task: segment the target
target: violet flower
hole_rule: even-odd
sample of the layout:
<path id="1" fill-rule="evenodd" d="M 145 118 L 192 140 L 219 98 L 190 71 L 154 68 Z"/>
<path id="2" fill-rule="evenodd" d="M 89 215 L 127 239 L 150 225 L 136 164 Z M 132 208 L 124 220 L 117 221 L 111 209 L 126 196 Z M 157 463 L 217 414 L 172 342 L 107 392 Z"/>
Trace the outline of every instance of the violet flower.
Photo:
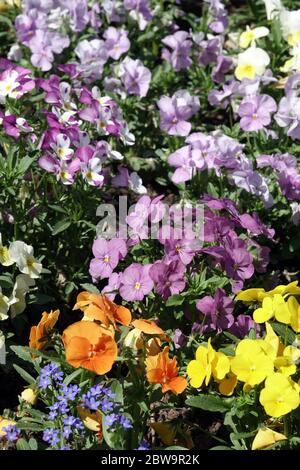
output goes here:
<path id="1" fill-rule="evenodd" d="M 119 292 L 123 299 L 129 301 L 141 301 L 153 288 L 153 282 L 150 276 L 149 277 L 149 272 L 151 265 L 142 265 L 138 263 L 134 263 L 127 267 L 122 274 Z"/>
<path id="2" fill-rule="evenodd" d="M 227 296 L 225 291 L 221 288 L 217 288 L 213 297 L 211 296 L 206 296 L 201 299 L 197 301 L 196 306 L 199 311 L 205 315 L 205 323 L 203 327 L 203 332 L 209 332 L 214 331 L 218 333 L 228 329 L 232 326 L 234 322 L 234 318 L 232 314 L 234 308 L 234 304 L 232 300 Z"/>
<path id="3" fill-rule="evenodd" d="M 135 60 L 127 57 L 120 63 L 118 74 L 120 78 L 127 93 L 131 94 L 136 95 L 142 98 L 146 96 L 148 92 L 151 80 L 151 73 L 149 69 L 143 65 L 143 64 L 139 59 Z"/>
<path id="4" fill-rule="evenodd" d="M 116 239 L 108 240 L 102 239 L 98 239 L 94 241 L 92 249 L 94 257 L 90 263 L 90 267 L 89 272 L 93 279 L 96 280 L 106 278 L 110 276 L 117 265 L 118 265 L 119 261 L 125 257 L 127 253 L 127 247 L 125 241 L 121 239 Z"/>
<path id="5" fill-rule="evenodd" d="M 163 299 L 167 299 L 172 295 L 177 294 L 183 291 L 185 287 L 185 283 L 184 276 L 186 269 L 185 265 L 180 261 L 157 261 L 150 267 L 149 274 L 155 284 L 155 289 L 158 294 L 162 296 Z"/>
<path id="6" fill-rule="evenodd" d="M 130 47 L 130 42 L 128 38 L 128 32 L 123 29 L 117 29 L 114 27 L 109 27 L 104 33 L 103 37 L 106 39 L 105 43 L 108 51 L 108 55 L 115 60 L 119 60 L 122 54 L 126 53 Z"/>
<path id="7" fill-rule="evenodd" d="M 189 68 L 192 64 L 192 60 L 189 56 L 192 45 L 192 42 L 189 38 L 189 34 L 185 31 L 178 31 L 171 35 L 170 35 L 162 39 L 162 43 L 167 47 L 162 50 L 162 58 L 169 62 L 176 71 Z"/>
<path id="8" fill-rule="evenodd" d="M 271 123 L 271 113 L 273 113 L 277 110 L 277 106 L 275 100 L 271 97 L 267 95 L 258 95 L 244 98 L 241 103 L 237 111 L 238 114 L 241 118 L 240 125 L 243 130 L 248 132 L 257 131 L 263 129 Z"/>
<path id="9" fill-rule="evenodd" d="M 170 135 L 186 136 L 190 133 L 192 126 L 188 121 L 193 115 L 197 113 L 200 107 L 199 99 L 195 96 L 191 96 L 187 90 L 178 90 L 172 97 L 162 96 L 157 103 L 160 111 L 160 127 Z"/>

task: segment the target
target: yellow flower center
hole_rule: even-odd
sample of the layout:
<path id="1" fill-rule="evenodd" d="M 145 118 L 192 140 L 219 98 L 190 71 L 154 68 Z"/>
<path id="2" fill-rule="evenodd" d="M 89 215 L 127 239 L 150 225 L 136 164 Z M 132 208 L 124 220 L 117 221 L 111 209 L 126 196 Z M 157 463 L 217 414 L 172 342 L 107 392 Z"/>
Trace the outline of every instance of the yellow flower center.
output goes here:
<path id="1" fill-rule="evenodd" d="M 28 258 L 26 261 L 27 266 L 28 268 L 32 268 L 34 264 L 34 259 L 32 258 Z"/>
<path id="2" fill-rule="evenodd" d="M 136 282 L 135 287 L 136 290 L 139 290 L 141 288 L 141 284 L 138 282 Z"/>
<path id="3" fill-rule="evenodd" d="M 65 149 L 63 148 L 58 148 L 57 151 L 58 156 L 62 158 L 63 157 L 65 156 Z"/>
<path id="4" fill-rule="evenodd" d="M 110 258 L 108 255 L 105 255 L 103 259 L 104 262 L 107 263 L 109 262 Z"/>

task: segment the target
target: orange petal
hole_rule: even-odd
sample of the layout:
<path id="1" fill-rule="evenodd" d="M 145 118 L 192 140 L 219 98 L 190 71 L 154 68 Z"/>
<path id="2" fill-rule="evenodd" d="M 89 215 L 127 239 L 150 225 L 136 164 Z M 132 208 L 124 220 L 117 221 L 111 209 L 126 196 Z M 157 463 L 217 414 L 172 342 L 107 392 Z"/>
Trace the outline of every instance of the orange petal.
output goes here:
<path id="1" fill-rule="evenodd" d="M 67 362 L 76 368 L 81 367 L 81 366 L 87 368 L 86 364 L 90 359 L 91 345 L 89 341 L 85 338 L 79 337 L 72 337 L 68 343 L 65 350 Z"/>
<path id="2" fill-rule="evenodd" d="M 170 390 L 177 394 L 179 394 L 183 392 L 186 388 L 188 384 L 187 380 L 183 377 L 178 376 L 170 380 L 170 382 L 168 383 Z"/>
<path id="3" fill-rule="evenodd" d="M 135 328 L 140 329 L 143 333 L 148 334 L 164 335 L 164 331 L 159 327 L 157 325 L 154 321 L 146 320 L 143 319 L 133 320 L 132 324 Z"/>
<path id="4" fill-rule="evenodd" d="M 93 322 L 85 321 L 80 321 L 74 323 L 64 330 L 63 335 L 63 340 L 65 347 L 74 336 L 86 338 L 90 343 L 94 345 L 98 343 L 99 337 L 105 334 L 109 336 L 113 336 L 113 332 L 110 330 Z"/>

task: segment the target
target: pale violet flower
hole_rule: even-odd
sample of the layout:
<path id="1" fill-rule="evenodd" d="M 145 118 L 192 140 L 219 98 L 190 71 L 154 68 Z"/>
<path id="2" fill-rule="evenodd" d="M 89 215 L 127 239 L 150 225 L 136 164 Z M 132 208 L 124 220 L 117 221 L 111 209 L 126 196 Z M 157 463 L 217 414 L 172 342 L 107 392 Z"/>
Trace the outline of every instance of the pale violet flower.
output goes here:
<path id="1" fill-rule="evenodd" d="M 42 270 L 42 264 L 35 259 L 33 254 L 34 252 L 34 248 L 21 241 L 16 241 L 11 243 L 9 249 L 10 255 L 12 259 L 17 265 L 21 273 L 26 274 L 33 279 L 39 278 Z"/>

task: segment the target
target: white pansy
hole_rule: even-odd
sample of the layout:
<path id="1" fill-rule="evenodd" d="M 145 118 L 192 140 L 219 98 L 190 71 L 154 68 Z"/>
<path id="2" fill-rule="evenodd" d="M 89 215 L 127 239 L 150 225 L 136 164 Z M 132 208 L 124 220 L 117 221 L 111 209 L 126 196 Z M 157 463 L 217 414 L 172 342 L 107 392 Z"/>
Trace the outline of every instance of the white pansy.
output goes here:
<path id="1" fill-rule="evenodd" d="M 267 19 L 269 20 L 273 20 L 277 18 L 283 8 L 281 1 L 282 0 L 264 0 L 267 15 Z"/>
<path id="2" fill-rule="evenodd" d="M 102 166 L 100 158 L 94 157 L 89 160 L 88 163 L 83 163 L 81 166 L 81 171 L 83 176 L 90 186 L 98 186 L 103 182 L 104 178 L 105 177 L 101 174 L 102 168 Z"/>
<path id="3" fill-rule="evenodd" d="M 252 79 L 258 76 L 263 75 L 266 69 L 270 62 L 270 57 L 263 49 L 255 47 L 251 47 L 238 55 L 238 61 L 237 66 L 235 70 L 235 76 L 240 80 L 245 78 Z"/>
<path id="4" fill-rule="evenodd" d="M 11 317 L 13 318 L 17 315 L 22 313 L 26 307 L 25 295 L 29 292 L 30 288 L 35 285 L 35 281 L 26 274 L 21 274 L 16 277 L 15 283 L 12 294 L 9 300 L 11 312 Z"/>
<path id="5" fill-rule="evenodd" d="M 16 90 L 20 85 L 21 84 L 17 81 L 18 75 L 18 74 L 15 70 L 11 70 L 13 71 L 8 72 L 5 77 L 1 80 L 0 81 L 0 103 L 4 103 L 6 97 L 12 98 L 16 98 L 19 94 Z"/>
<path id="6" fill-rule="evenodd" d="M 4 320 L 8 318 L 8 312 L 10 307 L 10 303 L 8 297 L 5 296 L 2 292 L 1 286 L 0 288 L 0 320 Z"/>
<path id="7" fill-rule="evenodd" d="M 245 31 L 240 35 L 239 43 L 240 47 L 244 48 L 248 48 L 251 44 L 251 46 L 255 46 L 255 42 L 256 40 L 267 36 L 270 32 L 268 28 L 264 27 L 259 27 L 252 29 L 250 29 L 248 25 Z"/>
<path id="8" fill-rule="evenodd" d="M 70 140 L 66 135 L 62 134 L 58 134 L 56 138 L 56 143 L 54 143 L 50 144 L 50 146 L 55 152 L 58 157 L 62 160 L 69 160 L 73 154 L 74 153 L 73 149 L 70 148 Z"/>
<path id="9" fill-rule="evenodd" d="M 143 186 L 143 183 L 141 177 L 135 172 L 134 172 L 130 174 L 128 184 L 129 188 L 133 191 L 138 194 L 146 194 L 147 192 L 147 190 L 145 186 Z"/>
<path id="10" fill-rule="evenodd" d="M 33 253 L 34 253 L 33 247 L 28 245 L 21 241 L 16 241 L 11 243 L 9 249 L 10 255 L 12 259 L 17 265 L 21 273 L 29 275 L 31 279 L 39 278 L 42 270 L 42 264 L 37 261 L 34 257 Z"/>
<path id="11" fill-rule="evenodd" d="M 290 206 L 292 210 L 292 221 L 294 225 L 299 225 L 300 219 L 300 204 L 296 203 L 297 202 L 292 202 L 290 205 Z"/>
<path id="12" fill-rule="evenodd" d="M 283 36 L 286 41 L 292 46 L 294 46 L 300 42 L 300 10 L 290 11 L 283 9 L 281 12 L 279 17 Z"/>
<path id="13" fill-rule="evenodd" d="M 108 150 L 108 157 L 112 159 L 113 160 L 119 160 L 119 161 L 124 159 L 124 156 L 119 152 L 115 150 L 110 150 L 112 149 Z"/>
<path id="14" fill-rule="evenodd" d="M 14 262 L 11 258 L 10 253 L 8 247 L 4 246 L 2 243 L 2 235 L 0 232 L 0 264 L 4 266 L 9 266 L 13 264 L 14 264 Z"/>

